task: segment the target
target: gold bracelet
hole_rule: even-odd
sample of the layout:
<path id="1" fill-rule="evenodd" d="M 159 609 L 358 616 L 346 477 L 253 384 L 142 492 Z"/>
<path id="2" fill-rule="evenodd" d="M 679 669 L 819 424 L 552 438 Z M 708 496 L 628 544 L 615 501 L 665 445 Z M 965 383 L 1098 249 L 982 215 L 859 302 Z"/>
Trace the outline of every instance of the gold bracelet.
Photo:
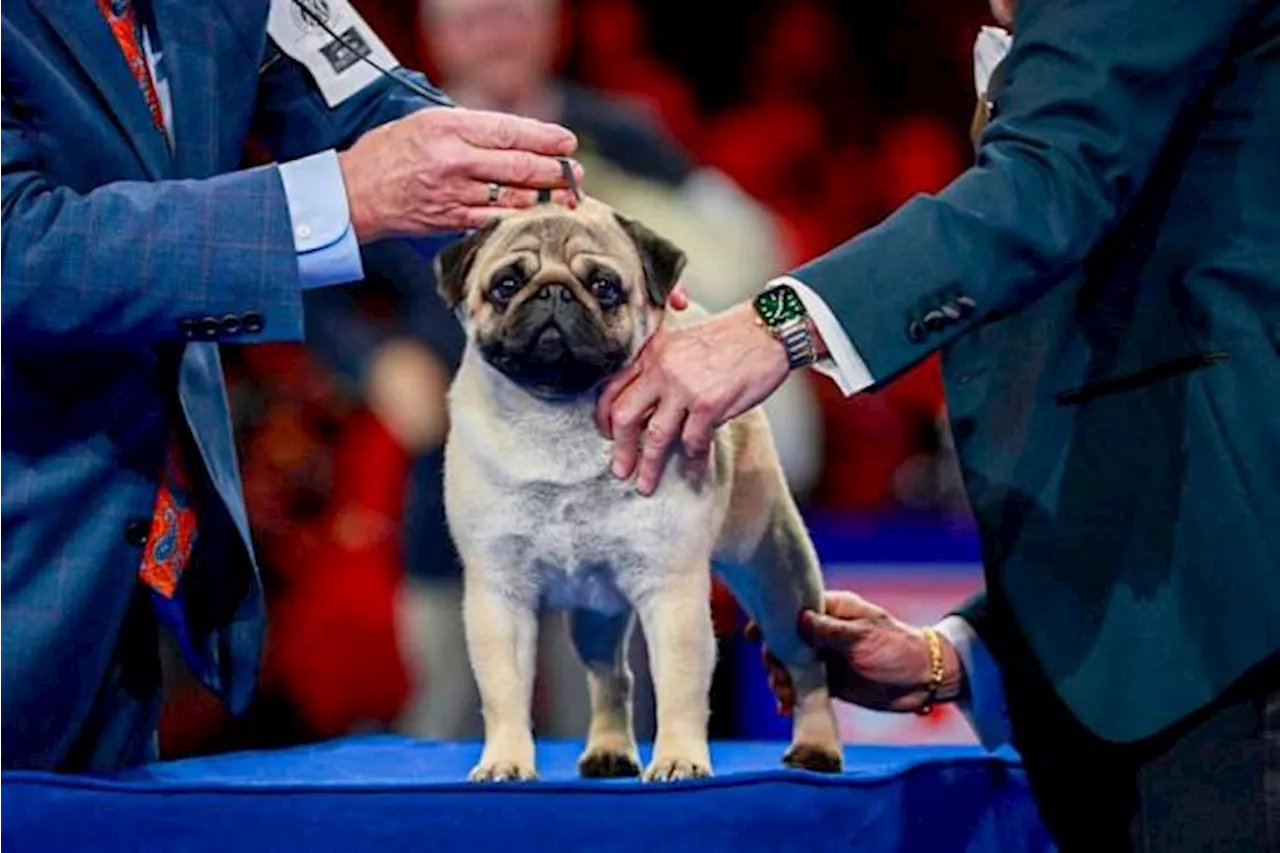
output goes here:
<path id="1" fill-rule="evenodd" d="M 943 680 L 944 674 L 944 665 L 941 641 L 937 632 L 931 627 L 923 627 L 922 631 L 928 647 L 930 662 L 930 677 L 927 694 L 924 703 L 916 712 L 921 715 L 926 715 L 931 712 Z"/>

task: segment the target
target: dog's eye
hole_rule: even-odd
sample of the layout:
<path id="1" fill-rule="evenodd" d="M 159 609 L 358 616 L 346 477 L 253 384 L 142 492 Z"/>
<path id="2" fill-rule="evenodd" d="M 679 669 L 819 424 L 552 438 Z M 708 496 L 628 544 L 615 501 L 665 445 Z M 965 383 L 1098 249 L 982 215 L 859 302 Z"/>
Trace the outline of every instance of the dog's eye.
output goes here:
<path id="1" fill-rule="evenodd" d="M 490 287 L 489 294 L 490 299 L 500 305 L 505 305 L 514 297 L 521 287 L 520 281 L 514 276 L 505 276 L 497 281 Z"/>
<path id="2" fill-rule="evenodd" d="M 592 292 L 598 303 L 603 307 L 608 308 L 616 306 L 621 300 L 622 292 L 617 282 L 607 278 L 601 277 L 595 279 L 592 283 Z"/>

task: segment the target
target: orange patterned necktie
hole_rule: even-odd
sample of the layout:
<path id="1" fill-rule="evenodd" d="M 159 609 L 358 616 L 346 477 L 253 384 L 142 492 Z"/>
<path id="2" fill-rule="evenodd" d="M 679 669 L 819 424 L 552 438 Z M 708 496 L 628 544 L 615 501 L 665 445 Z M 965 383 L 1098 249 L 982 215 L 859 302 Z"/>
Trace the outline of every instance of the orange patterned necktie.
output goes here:
<path id="1" fill-rule="evenodd" d="M 191 487 L 180 443 L 175 436 L 170 443 L 140 570 L 141 580 L 165 600 L 175 599 L 182 573 L 189 560 L 197 533 L 196 514 L 191 501 Z M 130 0 L 97 0 L 97 5 L 109 25 L 146 100 L 157 131 L 165 135 L 164 118 L 140 40 L 137 16 Z"/>
<path id="2" fill-rule="evenodd" d="M 164 118 L 139 35 L 140 31 L 137 16 L 130 0 L 97 0 L 98 8 L 108 23 L 123 53 L 129 67 L 147 101 L 154 127 L 164 136 L 165 132 Z"/>

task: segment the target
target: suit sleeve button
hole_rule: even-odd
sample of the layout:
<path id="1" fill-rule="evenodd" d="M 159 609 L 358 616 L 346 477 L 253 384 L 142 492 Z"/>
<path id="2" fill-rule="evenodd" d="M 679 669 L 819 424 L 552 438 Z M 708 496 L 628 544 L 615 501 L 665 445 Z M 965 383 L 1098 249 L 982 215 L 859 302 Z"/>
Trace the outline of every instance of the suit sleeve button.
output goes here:
<path id="1" fill-rule="evenodd" d="M 247 333 L 257 333 L 262 331 L 265 325 L 264 317 L 260 314 L 255 312 L 246 312 L 241 317 L 243 331 Z"/>
<path id="2" fill-rule="evenodd" d="M 150 524 L 149 520 L 139 519 L 130 520 L 126 525 L 124 534 L 126 543 L 132 547 L 139 548 L 145 546 L 150 532 Z"/>
<path id="3" fill-rule="evenodd" d="M 180 331 L 184 336 L 190 338 L 195 336 L 195 321 L 191 318 L 183 318 L 178 323 L 178 327 Z"/>
<path id="4" fill-rule="evenodd" d="M 242 326 L 241 318 L 234 314 L 228 314 L 223 316 L 220 322 L 222 331 L 227 334 L 236 334 L 241 330 Z"/>
<path id="5" fill-rule="evenodd" d="M 976 302 L 971 297 L 965 296 L 959 296 L 954 301 L 962 316 L 968 316 L 973 313 L 976 308 Z"/>
<path id="6" fill-rule="evenodd" d="M 221 329 L 221 324 L 217 318 L 213 317 L 205 317 L 199 322 L 201 334 L 205 337 L 210 338 L 216 337 Z"/>
<path id="7" fill-rule="evenodd" d="M 923 325 L 930 331 L 938 331 L 948 324 L 947 318 L 943 312 L 939 310 L 933 310 L 926 313 L 923 318 Z"/>
<path id="8" fill-rule="evenodd" d="M 924 340 L 926 333 L 924 325 L 919 320 L 914 320 L 907 326 L 907 336 L 910 341 L 914 343 L 919 343 Z"/>

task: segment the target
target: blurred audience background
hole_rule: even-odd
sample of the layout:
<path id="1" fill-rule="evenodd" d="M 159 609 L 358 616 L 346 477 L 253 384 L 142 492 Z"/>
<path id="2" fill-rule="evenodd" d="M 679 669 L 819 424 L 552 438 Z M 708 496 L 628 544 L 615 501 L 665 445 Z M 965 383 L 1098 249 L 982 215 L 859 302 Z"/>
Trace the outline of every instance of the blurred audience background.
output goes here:
<path id="1" fill-rule="evenodd" d="M 874 5 L 815 0 L 744 0 L 731 4 L 647 0 L 354 0 L 403 63 L 423 69 L 463 106 L 515 112 L 562 123 L 579 133 L 587 192 L 643 221 L 687 249 L 689 293 L 712 310 L 747 298 L 766 280 L 871 226 L 913 194 L 938 190 L 967 165 L 973 99 L 972 44 L 988 4 L 909 0 Z M 462 636 L 460 568 L 445 528 L 440 477 L 447 420 L 444 395 L 464 344 L 458 324 L 437 299 L 429 260 L 435 247 L 386 244 L 365 249 L 365 284 L 308 293 L 308 345 L 225 349 L 247 498 L 268 593 L 270 630 L 259 699 L 245 719 L 230 721 L 169 655 L 170 695 L 160 735 L 166 756 L 294 744 L 361 731 L 394 731 L 425 737 L 478 737 L 481 723 Z M 912 607 L 935 610 L 980 583 L 958 472 L 951 456 L 937 363 L 931 359 L 885 390 L 846 399 L 820 375 L 795 375 L 767 405 L 791 488 L 809 518 L 832 585 L 879 585 L 878 600 L 912 619 Z M 713 602 L 723 655 L 712 703 L 715 737 L 760 737 L 762 693 L 739 635 L 742 614 L 719 587 Z M 537 706 L 539 734 L 572 737 L 585 730 L 586 684 L 557 618 L 545 620 Z M 651 734 L 651 712 L 642 643 L 636 643 L 639 734 Z M 861 722 L 848 723 L 849 738 L 890 740 L 919 735 Z M 943 720 L 941 738 L 965 739 L 954 720 Z"/>

